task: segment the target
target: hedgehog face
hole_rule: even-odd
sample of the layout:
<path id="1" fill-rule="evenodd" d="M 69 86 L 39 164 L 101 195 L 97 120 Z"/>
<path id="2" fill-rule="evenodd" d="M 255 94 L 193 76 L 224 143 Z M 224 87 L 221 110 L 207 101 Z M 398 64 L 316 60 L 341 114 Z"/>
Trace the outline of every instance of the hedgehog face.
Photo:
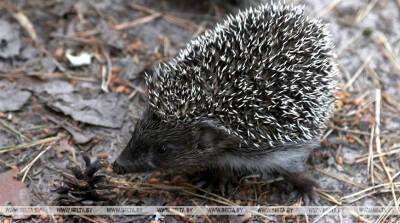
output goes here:
<path id="1" fill-rule="evenodd" d="M 164 123 L 158 116 L 148 112 L 137 124 L 134 132 L 128 144 L 114 163 L 113 166 L 115 172 L 120 174 L 127 173 L 136 173 L 153 171 L 158 170 L 164 171 L 177 170 L 186 170 L 190 167 L 200 167 L 206 165 L 205 160 L 211 160 L 216 154 L 216 150 L 210 146 L 212 137 L 204 127 L 199 127 L 193 124 Z"/>

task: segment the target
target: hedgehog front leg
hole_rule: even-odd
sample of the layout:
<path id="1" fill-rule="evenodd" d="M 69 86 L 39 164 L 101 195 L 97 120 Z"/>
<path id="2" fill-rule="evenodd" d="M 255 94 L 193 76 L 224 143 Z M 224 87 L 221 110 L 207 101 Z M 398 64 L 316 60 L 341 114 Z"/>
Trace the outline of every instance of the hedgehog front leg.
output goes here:
<path id="1" fill-rule="evenodd" d="M 314 189 L 319 187 L 318 183 L 311 178 L 307 176 L 308 175 L 304 172 L 289 172 L 283 171 L 285 172 L 281 172 L 281 173 L 286 180 L 294 186 L 294 187 L 303 199 L 305 205 L 309 205 L 312 203 L 317 203 L 318 201 L 318 197 Z"/>
<path id="2" fill-rule="evenodd" d="M 224 196 L 229 190 L 231 188 L 239 182 L 238 178 L 235 174 L 230 171 L 217 168 L 209 168 L 200 172 L 199 172 L 194 176 L 192 181 L 195 186 L 205 189 L 209 191 L 218 191 Z"/>
<path id="3" fill-rule="evenodd" d="M 303 198 L 304 203 L 307 204 L 317 202 L 317 196 L 314 190 L 318 185 L 315 181 L 307 176 L 307 168 L 305 163 L 311 151 L 319 145 L 315 143 L 308 143 L 306 144 L 302 144 L 286 145 L 276 148 L 276 150 L 269 153 L 264 156 L 264 165 L 262 169 L 266 170 L 267 172 L 276 171 L 284 177 L 286 181 L 292 184 L 294 188 Z"/>

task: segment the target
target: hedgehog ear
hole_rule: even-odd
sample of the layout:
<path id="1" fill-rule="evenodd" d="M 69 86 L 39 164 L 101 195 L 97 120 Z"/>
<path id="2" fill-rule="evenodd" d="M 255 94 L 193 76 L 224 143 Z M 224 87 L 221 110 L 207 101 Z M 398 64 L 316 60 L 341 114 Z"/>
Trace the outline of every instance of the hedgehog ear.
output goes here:
<path id="1" fill-rule="evenodd" d="M 223 138 L 224 137 L 222 133 L 218 128 L 218 127 L 207 124 L 203 125 L 201 125 L 196 133 L 197 144 L 199 149 L 206 148 L 216 148 Z"/>
<path id="2" fill-rule="evenodd" d="M 149 120 L 154 121 L 159 120 L 159 116 L 153 111 L 148 108 L 146 108 L 146 109 L 142 114 L 142 120 L 147 120 L 151 121 Z"/>

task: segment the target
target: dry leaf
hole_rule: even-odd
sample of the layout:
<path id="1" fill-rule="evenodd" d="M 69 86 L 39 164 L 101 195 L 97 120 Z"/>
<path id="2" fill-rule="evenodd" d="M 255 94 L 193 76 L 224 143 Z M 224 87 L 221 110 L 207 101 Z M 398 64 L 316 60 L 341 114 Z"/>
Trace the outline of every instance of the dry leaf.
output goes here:
<path id="1" fill-rule="evenodd" d="M 19 206 L 27 206 L 31 205 L 31 197 L 30 193 L 28 189 L 24 183 L 15 179 L 19 169 L 15 168 L 8 171 L 4 172 L 0 174 L 0 180 L 1 184 L 0 189 L 0 206 L 8 205 Z M 13 218 L 16 219 L 24 219 L 30 216 L 22 216 L 14 215 Z"/>

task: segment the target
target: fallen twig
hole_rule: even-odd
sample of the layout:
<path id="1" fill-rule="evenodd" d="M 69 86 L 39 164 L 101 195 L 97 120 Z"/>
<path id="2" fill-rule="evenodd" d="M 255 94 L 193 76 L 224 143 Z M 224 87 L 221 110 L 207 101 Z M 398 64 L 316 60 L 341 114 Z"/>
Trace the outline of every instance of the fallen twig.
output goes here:
<path id="1" fill-rule="evenodd" d="M 112 75 L 112 63 L 108 52 L 102 47 L 101 46 L 103 56 L 106 62 L 106 65 L 103 65 L 101 71 L 102 81 L 101 85 L 101 89 L 105 92 L 109 92 L 109 90 L 108 88 L 111 81 Z"/>
<path id="2" fill-rule="evenodd" d="M 377 158 L 381 156 L 385 156 L 392 155 L 398 153 L 400 153 L 400 148 L 396 149 L 395 149 L 388 151 L 383 152 L 380 154 L 375 154 L 371 157 L 374 159 Z M 369 154 L 365 154 L 363 155 L 359 155 L 361 156 L 357 157 L 355 162 L 358 163 L 363 162 L 367 160 L 368 160 L 370 155 Z"/>
<path id="3" fill-rule="evenodd" d="M 130 3 L 130 6 L 134 9 L 150 14 L 155 15 L 160 14 L 164 20 L 168 22 L 176 25 L 189 31 L 193 32 L 198 29 L 197 28 L 190 20 L 188 20 L 174 16 L 163 13 L 157 12 L 157 11 L 135 3 Z"/>
<path id="4" fill-rule="evenodd" d="M 25 149 L 39 145 L 47 143 L 52 142 L 59 139 L 59 136 L 52 136 L 54 137 L 50 137 L 42 139 L 28 143 L 22 143 L 24 144 L 6 146 L 0 147 L 0 154 L 7 152 L 14 151 L 22 149 Z"/>
<path id="5" fill-rule="evenodd" d="M 42 151 L 29 163 L 21 170 L 20 169 L 20 173 L 24 173 L 24 174 L 21 181 L 24 182 L 26 177 L 28 173 L 31 168 L 40 157 L 51 148 L 54 143 L 54 141 L 52 144 L 47 147 L 47 148 Z"/>
<path id="6" fill-rule="evenodd" d="M 365 189 L 366 187 L 360 184 L 353 182 L 349 179 L 344 178 L 346 177 L 335 175 L 337 174 L 330 173 L 324 170 L 317 168 L 314 169 L 321 173 L 328 176 L 338 180 L 346 183 L 353 186 L 360 188 Z"/>
<path id="7" fill-rule="evenodd" d="M 343 90 L 348 90 L 346 89 L 353 85 L 354 81 L 358 78 L 365 68 L 370 62 L 372 58 L 372 55 L 370 55 L 366 60 L 365 58 L 364 62 L 359 68 L 348 82 L 347 82 L 343 88 Z"/>
<path id="8" fill-rule="evenodd" d="M 22 11 L 17 11 L 19 12 L 12 13 L 13 17 L 16 19 L 29 35 L 36 44 L 38 45 L 38 38 L 37 34 L 33 25 L 29 19 Z"/>
<path id="9" fill-rule="evenodd" d="M 19 138 L 23 139 L 28 142 L 32 141 L 31 140 L 31 139 L 20 132 L 14 128 L 6 122 L 0 119 L 0 124 L 3 126 L 12 133 L 19 137 Z"/>
<path id="10" fill-rule="evenodd" d="M 400 75 L 400 61 L 399 61 L 397 56 L 396 56 L 386 37 L 384 34 L 381 34 L 376 41 L 378 44 L 378 45 L 382 47 L 383 54 L 386 56 L 391 63 L 394 68 L 395 73 L 398 75 Z"/>
<path id="11" fill-rule="evenodd" d="M 156 19 L 162 16 L 162 14 L 157 12 L 158 13 L 154 13 L 148 16 L 142 17 L 138 19 L 128 22 L 121 23 L 113 27 L 117 30 L 122 30 L 130 28 L 139 27 L 137 26 L 143 25 Z"/>
<path id="12" fill-rule="evenodd" d="M 373 144 L 375 128 L 375 123 L 374 123 L 371 129 L 371 135 L 369 144 L 369 148 L 368 161 L 367 166 L 369 178 L 371 179 L 372 186 L 373 185 L 375 184 L 374 173 L 374 161 L 373 156 L 374 158 Z"/>
<path id="13" fill-rule="evenodd" d="M 356 14 L 355 20 L 353 24 L 354 25 L 358 24 L 368 15 L 379 0 L 373 0 L 369 2 L 366 7 L 358 11 L 357 16 Z"/>

